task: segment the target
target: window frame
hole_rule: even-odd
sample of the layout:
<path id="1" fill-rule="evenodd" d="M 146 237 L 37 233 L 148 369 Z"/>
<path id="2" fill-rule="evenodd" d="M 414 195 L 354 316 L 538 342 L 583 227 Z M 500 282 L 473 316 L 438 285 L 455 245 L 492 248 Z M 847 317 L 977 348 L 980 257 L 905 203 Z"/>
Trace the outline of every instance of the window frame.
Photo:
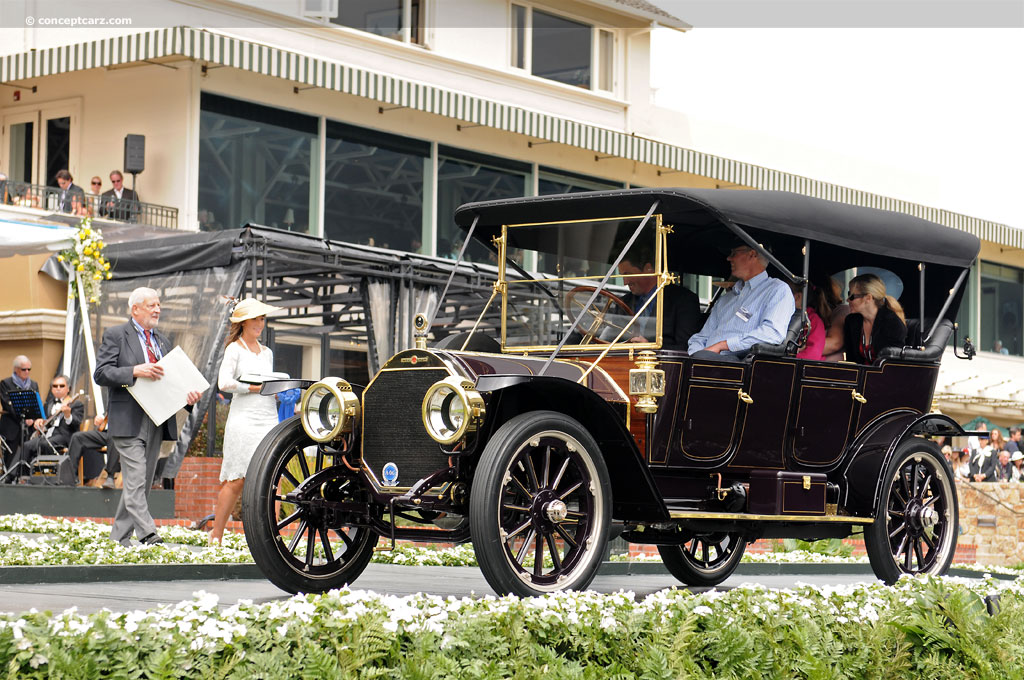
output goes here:
<path id="1" fill-rule="evenodd" d="M 428 47 L 428 28 L 427 13 L 431 9 L 430 0 L 401 0 L 401 23 L 400 38 L 380 35 L 366 29 L 334 22 L 340 12 L 340 3 L 345 0 L 312 0 L 323 5 L 321 9 L 309 10 L 307 4 L 311 0 L 301 0 L 299 14 L 304 18 L 329 26 L 356 31 L 362 34 L 370 35 L 393 42 L 423 47 Z M 412 20 L 414 3 L 418 3 L 419 11 L 415 29 L 419 40 L 414 40 L 414 29 Z"/>
<path id="2" fill-rule="evenodd" d="M 599 26 L 591 19 L 540 4 L 516 0 L 508 2 L 508 14 L 509 38 L 506 64 L 511 70 L 542 80 L 578 90 L 611 96 L 616 95 L 619 90 L 618 64 L 622 61 L 619 57 L 619 46 L 620 42 L 618 32 L 612 27 Z M 534 74 L 532 61 L 533 43 L 533 13 L 535 9 L 550 15 L 586 25 L 591 29 L 590 52 L 590 86 L 584 88 Z M 603 34 L 610 35 L 611 42 L 608 69 L 602 56 L 602 38 Z M 523 9 L 523 25 L 520 29 L 516 24 L 516 9 Z M 516 33 L 522 31 L 522 54 L 517 54 L 520 41 Z M 605 82 L 609 84 L 608 90 L 600 85 Z M 515 65 L 520 59 L 523 65 Z"/>

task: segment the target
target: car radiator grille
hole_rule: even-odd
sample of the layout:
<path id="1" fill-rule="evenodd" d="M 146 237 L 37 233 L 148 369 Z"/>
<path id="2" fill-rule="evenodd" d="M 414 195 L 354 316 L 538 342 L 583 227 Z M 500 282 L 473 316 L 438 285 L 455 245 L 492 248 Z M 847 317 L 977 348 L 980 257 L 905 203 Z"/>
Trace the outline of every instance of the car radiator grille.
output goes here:
<path id="1" fill-rule="evenodd" d="M 447 455 L 440 451 L 439 446 L 427 433 L 423 425 L 421 413 L 423 399 L 430 385 L 451 375 L 447 370 L 440 368 L 424 369 L 386 370 L 381 372 L 366 390 L 363 397 L 362 456 L 365 464 L 379 482 L 383 479 L 382 470 L 386 463 L 392 462 L 398 467 L 398 479 L 394 486 L 407 489 L 421 479 L 447 466 Z"/>

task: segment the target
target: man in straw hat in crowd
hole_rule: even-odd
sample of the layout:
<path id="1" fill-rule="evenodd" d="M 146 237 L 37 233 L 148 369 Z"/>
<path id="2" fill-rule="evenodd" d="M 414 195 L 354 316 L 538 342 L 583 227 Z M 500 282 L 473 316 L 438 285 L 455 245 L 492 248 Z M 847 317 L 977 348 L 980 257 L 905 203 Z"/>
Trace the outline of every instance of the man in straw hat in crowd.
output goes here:
<path id="1" fill-rule="evenodd" d="M 111 532 L 111 538 L 127 547 L 133 534 L 144 544 L 156 544 L 162 542 L 148 507 L 148 497 L 159 457 L 161 441 L 177 439 L 175 418 L 156 425 L 127 390 L 139 378 L 161 380 L 165 370 L 156 364 L 173 346 L 157 328 L 161 310 L 159 294 L 151 288 L 141 287 L 132 291 L 128 303 L 131 318 L 126 323 L 105 330 L 98 352 L 94 379 L 97 384 L 108 388 L 109 399 L 108 430 L 121 458 L 123 489 Z M 201 397 L 201 392 L 193 391 L 186 396 L 189 410 Z"/>

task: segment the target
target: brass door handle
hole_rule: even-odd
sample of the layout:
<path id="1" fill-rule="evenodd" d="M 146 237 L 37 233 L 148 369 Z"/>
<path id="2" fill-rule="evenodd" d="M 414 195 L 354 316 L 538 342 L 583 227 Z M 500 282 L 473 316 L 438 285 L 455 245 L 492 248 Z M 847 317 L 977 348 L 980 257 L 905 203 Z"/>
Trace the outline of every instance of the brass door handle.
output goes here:
<path id="1" fill-rule="evenodd" d="M 854 389 L 851 393 L 852 399 L 862 404 L 866 403 L 866 398 L 861 394 Z"/>
<path id="2" fill-rule="evenodd" d="M 753 403 L 753 400 L 748 393 L 744 392 L 741 388 L 737 392 L 739 399 L 748 405 Z"/>

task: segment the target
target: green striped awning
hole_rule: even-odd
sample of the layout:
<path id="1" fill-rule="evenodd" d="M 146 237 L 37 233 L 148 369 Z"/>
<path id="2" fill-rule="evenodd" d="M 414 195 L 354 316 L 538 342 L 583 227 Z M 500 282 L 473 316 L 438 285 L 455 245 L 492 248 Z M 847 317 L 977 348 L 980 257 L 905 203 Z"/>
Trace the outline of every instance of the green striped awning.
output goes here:
<path id="1" fill-rule="evenodd" d="M 179 56 L 288 80 L 294 83 L 369 98 L 386 105 L 406 107 L 462 121 L 589 150 L 599 155 L 612 156 L 650 164 L 668 171 L 680 171 L 710 178 L 724 183 L 771 190 L 783 190 L 853 204 L 901 212 L 970 232 L 985 240 L 1024 250 L 1024 230 L 998 223 L 720 157 L 619 131 L 480 97 L 455 90 L 409 80 L 210 31 L 185 27 L 175 27 L 0 57 L 0 82 L 11 82 L 83 70 Z"/>

